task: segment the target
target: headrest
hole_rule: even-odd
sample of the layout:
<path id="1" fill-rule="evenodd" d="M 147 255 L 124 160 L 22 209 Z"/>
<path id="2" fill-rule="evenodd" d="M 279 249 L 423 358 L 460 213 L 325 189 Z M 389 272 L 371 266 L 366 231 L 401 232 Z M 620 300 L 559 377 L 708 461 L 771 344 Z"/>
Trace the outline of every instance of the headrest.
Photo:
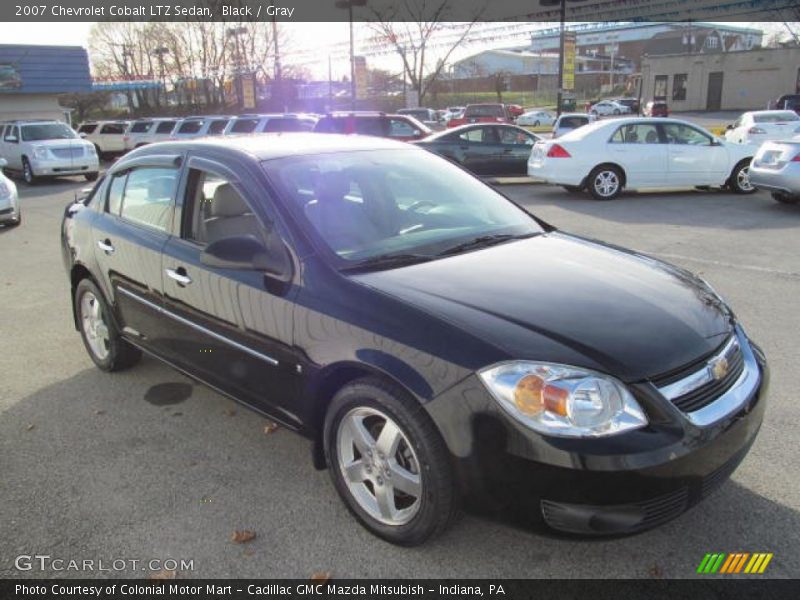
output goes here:
<path id="1" fill-rule="evenodd" d="M 350 191 L 350 179 L 343 171 L 332 171 L 327 173 L 321 174 L 316 178 L 315 185 L 315 194 L 319 202 L 323 203 L 331 201 L 338 201 L 343 199 L 346 194 Z"/>
<path id="2" fill-rule="evenodd" d="M 234 187 L 230 183 L 225 183 L 218 186 L 215 190 L 212 202 L 211 201 L 210 212 L 213 216 L 224 217 L 229 217 L 242 215 L 250 211 Z"/>

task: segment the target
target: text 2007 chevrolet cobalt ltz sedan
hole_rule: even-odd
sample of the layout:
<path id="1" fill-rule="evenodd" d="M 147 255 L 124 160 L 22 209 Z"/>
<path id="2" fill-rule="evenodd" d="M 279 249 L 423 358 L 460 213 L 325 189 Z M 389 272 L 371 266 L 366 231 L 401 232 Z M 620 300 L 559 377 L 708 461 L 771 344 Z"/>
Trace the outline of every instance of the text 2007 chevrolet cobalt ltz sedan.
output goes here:
<path id="1" fill-rule="evenodd" d="M 579 534 L 630 534 L 674 518 L 725 481 L 746 454 L 762 422 L 768 376 L 764 356 L 720 297 L 700 279 L 683 270 L 627 250 L 561 232 L 530 215 L 459 167 L 422 149 L 389 140 L 334 135 L 278 134 L 157 144 L 136 150 L 113 165 L 88 198 L 67 208 L 62 228 L 64 258 L 71 282 L 74 319 L 91 359 L 104 371 L 131 367 L 144 351 L 311 439 L 315 466 L 328 468 L 337 491 L 354 516 L 372 532 L 396 544 L 418 544 L 448 527 L 463 501 L 501 511 L 519 511 L 544 528 Z"/>

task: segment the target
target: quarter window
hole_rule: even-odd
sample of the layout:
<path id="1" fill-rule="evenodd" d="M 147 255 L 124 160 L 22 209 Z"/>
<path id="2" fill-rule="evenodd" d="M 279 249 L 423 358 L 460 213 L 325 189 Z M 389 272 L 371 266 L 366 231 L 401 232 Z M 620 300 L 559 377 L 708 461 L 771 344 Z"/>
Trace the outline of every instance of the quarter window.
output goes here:
<path id="1" fill-rule="evenodd" d="M 121 216 L 127 220 L 163 231 L 168 228 L 172 207 L 172 202 L 178 178 L 178 170 L 167 168 L 146 167 L 133 170 L 129 173 L 123 194 Z"/>

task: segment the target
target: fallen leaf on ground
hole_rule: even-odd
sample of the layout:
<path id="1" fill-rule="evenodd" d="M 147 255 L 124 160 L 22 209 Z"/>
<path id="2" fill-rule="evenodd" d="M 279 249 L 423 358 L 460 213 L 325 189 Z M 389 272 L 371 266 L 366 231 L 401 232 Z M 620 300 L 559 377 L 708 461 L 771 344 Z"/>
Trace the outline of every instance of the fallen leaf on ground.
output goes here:
<path id="1" fill-rule="evenodd" d="M 270 434 L 274 432 L 278 429 L 278 425 L 277 424 L 273 422 L 269 422 L 264 428 L 264 433 L 266 434 Z"/>
<path id="2" fill-rule="evenodd" d="M 102 409 L 98 409 L 100 410 L 96 410 L 95 413 L 97 415 L 102 415 L 106 414 L 106 411 Z"/>
<path id="3" fill-rule="evenodd" d="M 227 409 L 223 412 L 224 416 L 231 417 L 235 416 L 236 414 L 236 410 L 234 409 Z"/>
<path id="4" fill-rule="evenodd" d="M 169 570 L 165 569 L 163 570 L 157 571 L 151 574 L 149 578 L 150 580 L 154 580 L 175 579 L 177 574 L 175 570 Z"/>
<path id="5" fill-rule="evenodd" d="M 183 413 L 179 411 L 177 412 L 173 412 L 171 416 L 182 416 L 183 414 Z"/>
<path id="6" fill-rule="evenodd" d="M 331 579 L 331 572 L 314 572 L 311 577 L 311 581 L 316 581 L 324 583 Z"/>
<path id="7" fill-rule="evenodd" d="M 26 428 L 27 431 L 29 431 L 33 430 L 36 426 L 35 424 L 28 424 Z"/>
<path id="8" fill-rule="evenodd" d="M 237 530 L 232 534 L 231 540 L 233 543 L 242 544 L 249 542 L 256 538 L 256 533 L 252 531 L 248 530 Z"/>

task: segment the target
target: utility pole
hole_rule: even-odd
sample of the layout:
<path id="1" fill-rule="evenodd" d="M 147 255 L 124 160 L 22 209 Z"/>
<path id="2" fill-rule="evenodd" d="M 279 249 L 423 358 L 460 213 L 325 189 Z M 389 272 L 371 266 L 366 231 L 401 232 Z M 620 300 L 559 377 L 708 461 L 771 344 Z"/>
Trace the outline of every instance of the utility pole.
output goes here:
<path id="1" fill-rule="evenodd" d="M 162 46 L 155 48 L 152 52 L 157 58 L 159 66 L 159 76 L 161 84 L 159 98 L 163 93 L 164 103 L 168 105 L 167 99 L 165 78 L 164 55 L 169 53 L 169 48 Z"/>
<path id="2" fill-rule="evenodd" d="M 350 37 L 349 43 L 350 47 L 350 77 L 351 99 L 351 109 L 355 111 L 356 105 L 356 93 L 355 70 L 354 35 L 353 10 L 353 6 L 365 6 L 368 0 L 335 0 L 335 7 L 348 10 Z"/>
<path id="3" fill-rule="evenodd" d="M 272 31 L 274 43 L 274 83 L 273 88 L 278 100 L 277 104 L 286 112 L 287 108 L 283 94 L 282 73 L 280 58 L 279 44 L 277 24 L 275 16 L 273 16 L 272 23 Z"/>
<path id="4" fill-rule="evenodd" d="M 566 0 L 560 0 L 560 40 L 559 44 L 560 48 L 559 55 L 558 81 L 557 100 L 557 107 L 556 109 L 557 117 L 561 115 L 562 108 L 563 94 L 564 59 L 565 43 L 564 35 L 565 31 L 566 9 Z"/>

